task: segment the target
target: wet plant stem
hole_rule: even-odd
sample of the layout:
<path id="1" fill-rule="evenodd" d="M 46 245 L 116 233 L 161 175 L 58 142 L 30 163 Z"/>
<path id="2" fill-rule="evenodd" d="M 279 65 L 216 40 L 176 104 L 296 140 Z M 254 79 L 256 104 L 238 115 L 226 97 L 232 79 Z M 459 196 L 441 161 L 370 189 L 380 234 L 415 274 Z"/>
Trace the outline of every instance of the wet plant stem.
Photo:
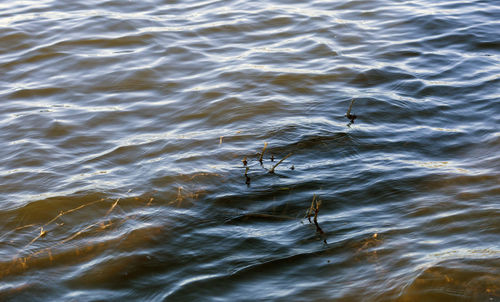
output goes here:
<path id="1" fill-rule="evenodd" d="M 268 143 L 266 142 L 265 141 L 264 146 L 259 158 L 259 161 L 262 166 L 263 163 L 263 159 L 264 153 L 267 147 Z"/>
<path id="2" fill-rule="evenodd" d="M 279 165 L 286 159 L 292 155 L 292 153 L 290 153 L 287 155 L 272 167 L 269 171 L 269 173 L 274 173 L 275 168 Z"/>

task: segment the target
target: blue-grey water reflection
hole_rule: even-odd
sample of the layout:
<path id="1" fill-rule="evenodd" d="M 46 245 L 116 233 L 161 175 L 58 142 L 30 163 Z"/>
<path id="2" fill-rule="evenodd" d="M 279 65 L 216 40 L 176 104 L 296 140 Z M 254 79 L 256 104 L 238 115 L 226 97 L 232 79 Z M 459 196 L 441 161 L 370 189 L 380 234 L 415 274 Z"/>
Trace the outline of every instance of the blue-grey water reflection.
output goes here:
<path id="1" fill-rule="evenodd" d="M 78 3 L 47 1 L 5 1 L 0 4 L 0 117 L 1 162 L 0 167 L 0 300 L 5 301 L 417 301 L 500 301 L 500 79 L 499 7 L 497 1 L 321 1 L 90 1 Z M 345 116 L 353 99 L 353 122 Z"/>

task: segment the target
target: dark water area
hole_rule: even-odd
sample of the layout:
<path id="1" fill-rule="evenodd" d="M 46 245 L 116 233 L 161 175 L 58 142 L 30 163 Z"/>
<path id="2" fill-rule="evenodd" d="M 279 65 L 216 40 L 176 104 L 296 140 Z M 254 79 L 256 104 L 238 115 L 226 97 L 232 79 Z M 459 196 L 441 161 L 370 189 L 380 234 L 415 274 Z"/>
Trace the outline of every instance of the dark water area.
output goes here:
<path id="1" fill-rule="evenodd" d="M 0 5 L 0 157 L 0 301 L 500 301 L 500 4 L 497 0 L 455 1 L 277 1 L 187 1 L 3 1 Z M 354 121 L 345 117 L 351 103 Z"/>

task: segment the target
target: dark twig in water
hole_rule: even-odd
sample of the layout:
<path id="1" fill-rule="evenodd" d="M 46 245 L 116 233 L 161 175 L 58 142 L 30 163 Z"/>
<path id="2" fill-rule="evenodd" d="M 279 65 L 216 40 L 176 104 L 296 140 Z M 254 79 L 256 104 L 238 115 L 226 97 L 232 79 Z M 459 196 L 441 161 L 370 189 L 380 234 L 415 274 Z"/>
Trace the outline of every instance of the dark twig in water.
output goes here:
<path id="1" fill-rule="evenodd" d="M 273 163 L 274 161 L 274 155 L 271 155 L 270 159 Z"/>
<path id="2" fill-rule="evenodd" d="M 345 116 L 350 120 L 350 123 L 354 123 L 354 121 L 357 117 L 356 115 L 352 114 L 351 115 L 351 110 L 353 105 L 355 101 L 355 99 L 352 99 L 352 100 L 349 107 L 347 112 Z"/>
<path id="3" fill-rule="evenodd" d="M 306 211 L 306 216 L 310 224 L 311 223 L 312 223 L 310 218 L 312 215 L 312 213 L 314 209 L 314 204 L 316 197 L 315 193 L 313 196 L 313 200 L 312 200 L 310 208 Z"/>
<path id="4" fill-rule="evenodd" d="M 316 227 L 316 231 L 322 236 L 320 237 L 324 237 L 325 233 L 324 232 L 319 225 L 317 218 L 319 212 L 319 208 L 321 204 L 321 200 L 317 199 L 316 195 L 314 193 L 312 202 L 310 207 L 306 213 L 306 217 L 307 217 L 309 222 L 312 223 L 313 222 L 314 223 Z M 323 238 L 324 243 L 326 244 L 326 238 Z M 312 222 L 311 221 L 311 216 L 314 216 Z"/>
<path id="5" fill-rule="evenodd" d="M 250 178 L 248 175 L 249 167 L 246 167 L 244 177 L 245 175 L 246 180 L 245 182 L 247 186 L 250 186 L 251 179 Z"/>
<path id="6" fill-rule="evenodd" d="M 242 161 L 243 165 L 246 167 L 248 163 L 247 160 L 247 158 L 246 155 Z"/>
<path id="7" fill-rule="evenodd" d="M 267 141 L 266 143 L 265 141 L 264 146 L 259 158 L 259 161 L 262 166 L 263 163 L 263 159 L 264 153 L 267 147 Z"/>
<path id="8" fill-rule="evenodd" d="M 321 203 L 321 201 L 316 201 L 316 206 L 315 211 L 314 218 L 313 220 L 318 232 L 321 234 L 324 234 L 323 230 L 322 230 L 317 221 L 318 211 L 319 213 L 319 207 Z"/>
<path id="9" fill-rule="evenodd" d="M 275 168 L 279 165 L 286 159 L 293 154 L 291 153 L 290 153 L 287 155 L 276 164 L 269 170 L 269 173 L 274 173 Z"/>
<path id="10" fill-rule="evenodd" d="M 313 214 L 314 211 L 315 213 L 315 208 L 317 207 L 316 194 L 314 194 L 313 197 L 310 207 L 306 212 L 306 217 L 307 217 L 309 222 L 312 223 L 311 219 L 310 218 Z"/>

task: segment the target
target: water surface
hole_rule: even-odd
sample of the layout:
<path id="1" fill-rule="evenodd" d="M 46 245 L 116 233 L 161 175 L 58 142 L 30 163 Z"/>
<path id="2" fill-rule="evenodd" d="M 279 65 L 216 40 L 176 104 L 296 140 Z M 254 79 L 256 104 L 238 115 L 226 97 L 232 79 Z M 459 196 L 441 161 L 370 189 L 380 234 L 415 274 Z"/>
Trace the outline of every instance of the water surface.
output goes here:
<path id="1" fill-rule="evenodd" d="M 495 0 L 457 1 L 241 1 L 88 1 L 83 4 L 49 0 L 0 2 L 0 137 L 2 162 L 0 166 L 0 301 L 492 301 L 500 301 L 500 41 L 498 36 L 500 9 Z M 318 227 L 306 217 L 314 197 L 320 201 L 317 213 Z M 344 116 L 353 99 L 354 124 Z M 290 153 L 272 174 L 268 171 Z M 267 142 L 261 165 L 258 160 Z"/>

